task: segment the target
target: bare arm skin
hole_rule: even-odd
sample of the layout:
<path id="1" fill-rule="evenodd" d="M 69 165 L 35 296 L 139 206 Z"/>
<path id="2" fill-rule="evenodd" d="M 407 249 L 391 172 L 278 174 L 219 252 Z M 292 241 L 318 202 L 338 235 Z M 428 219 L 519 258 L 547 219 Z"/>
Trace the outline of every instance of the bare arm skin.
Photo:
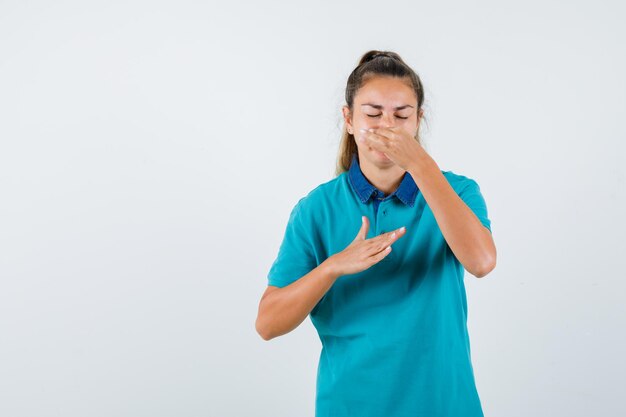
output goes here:
<path id="1" fill-rule="evenodd" d="M 324 261 L 306 275 L 285 287 L 268 286 L 260 301 L 258 314 L 255 326 L 257 331 L 265 341 L 287 333 L 291 331 L 301 324 L 319 301 L 332 286 L 338 277 L 328 262 Z"/>
<path id="2" fill-rule="evenodd" d="M 491 233 L 488 228 L 484 226 L 472 211 L 456 193 L 450 185 L 436 163 L 428 154 L 424 153 L 424 159 L 420 160 L 411 167 L 409 171 L 418 186 L 434 215 L 444 237 L 453 252 L 465 269 L 477 278 L 482 278 L 495 268 L 496 262 L 496 247 Z"/>
<path id="3" fill-rule="evenodd" d="M 361 228 L 354 239 L 344 250 L 329 257 L 308 273 L 285 287 L 279 287 L 268 285 L 261 299 L 255 324 L 256 330 L 265 341 L 285 334 L 291 331 L 301 324 L 339 277 L 363 271 L 381 260 L 390 253 L 392 244 L 398 239 L 405 235 L 407 229 L 403 227 L 366 240 L 369 227 L 369 219 L 363 215 Z"/>
<path id="4" fill-rule="evenodd" d="M 484 277 L 495 268 L 497 255 L 494 241 L 491 232 L 482 223 L 451 186 L 435 161 L 425 150 L 408 132 L 392 123 L 387 123 L 388 127 L 361 129 L 364 134 L 357 139 L 363 144 L 369 146 L 383 153 L 397 164 L 409 172 L 432 211 L 443 235 L 452 252 L 467 271 L 478 278 Z"/>

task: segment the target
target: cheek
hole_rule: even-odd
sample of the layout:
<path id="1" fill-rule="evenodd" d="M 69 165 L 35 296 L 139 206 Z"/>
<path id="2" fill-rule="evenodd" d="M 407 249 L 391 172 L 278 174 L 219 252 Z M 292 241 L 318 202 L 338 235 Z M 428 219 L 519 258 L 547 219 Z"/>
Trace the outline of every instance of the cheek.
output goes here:
<path id="1" fill-rule="evenodd" d="M 355 117 L 354 122 L 355 126 L 365 127 L 367 128 L 376 126 L 377 123 L 379 123 L 379 118 L 372 118 L 362 114 Z"/>

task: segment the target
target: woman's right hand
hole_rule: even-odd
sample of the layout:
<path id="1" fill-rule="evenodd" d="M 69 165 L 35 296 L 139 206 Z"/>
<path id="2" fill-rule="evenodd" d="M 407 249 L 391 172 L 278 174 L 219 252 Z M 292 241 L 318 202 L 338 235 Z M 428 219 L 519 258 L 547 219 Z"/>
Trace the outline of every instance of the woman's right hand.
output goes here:
<path id="1" fill-rule="evenodd" d="M 394 242 L 405 234 L 406 230 L 404 226 L 394 231 L 385 233 L 369 239 L 366 239 L 369 228 L 369 221 L 367 216 L 362 216 L 362 226 L 354 240 L 342 251 L 331 256 L 328 260 L 330 260 L 335 274 L 339 276 L 357 273 L 369 268 L 380 261 L 391 252 L 391 246 Z"/>

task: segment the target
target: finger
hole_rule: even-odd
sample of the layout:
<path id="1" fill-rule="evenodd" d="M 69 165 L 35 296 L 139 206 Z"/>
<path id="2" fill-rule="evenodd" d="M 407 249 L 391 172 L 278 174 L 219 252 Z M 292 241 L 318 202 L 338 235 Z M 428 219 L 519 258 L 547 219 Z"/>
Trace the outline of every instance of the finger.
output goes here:
<path id="1" fill-rule="evenodd" d="M 373 147 L 378 150 L 383 151 L 386 147 L 386 143 L 385 140 L 387 139 L 382 136 L 375 133 L 371 132 L 366 129 L 362 128 L 361 130 L 361 136 L 357 139 L 362 143 Z"/>
<path id="2" fill-rule="evenodd" d="M 369 226 L 369 221 L 367 217 L 368 216 L 361 216 L 362 222 L 362 223 L 361 227 L 357 235 L 356 239 L 361 240 L 365 240 L 366 237 L 368 232 Z"/>
<path id="3" fill-rule="evenodd" d="M 390 253 L 392 249 L 391 246 L 386 246 L 384 249 L 369 258 L 372 261 L 372 265 L 379 262 L 381 260 L 385 257 Z"/>
<path id="4" fill-rule="evenodd" d="M 402 227 L 393 231 L 382 234 L 372 239 L 372 240 L 376 239 L 376 246 L 375 244 L 376 251 L 382 251 L 386 246 L 390 246 L 392 244 L 406 233 L 406 229 L 403 225 Z"/>
<path id="5" fill-rule="evenodd" d="M 387 240 L 387 245 L 391 245 L 394 243 L 403 236 L 406 232 L 406 228 L 404 226 L 391 233 Z"/>
<path id="6" fill-rule="evenodd" d="M 390 232 L 386 232 L 379 235 L 370 239 L 370 240 L 375 241 L 386 241 L 394 239 L 403 235 L 406 231 L 406 228 L 407 227 L 403 226 L 399 228 L 391 231 Z M 394 232 L 395 234 L 397 236 L 394 236 Z"/>
<path id="7" fill-rule="evenodd" d="M 390 139 L 400 139 L 398 132 L 399 128 L 400 127 L 380 127 L 382 128 L 378 128 L 373 132 L 379 136 L 386 137 Z"/>
<path id="8" fill-rule="evenodd" d="M 388 155 L 389 149 L 388 144 L 385 139 L 381 139 L 381 137 L 377 135 L 376 137 L 369 137 L 367 145 L 368 145 L 373 149 L 380 152 L 385 154 L 386 156 L 390 156 Z"/>
<path id="9" fill-rule="evenodd" d="M 406 228 L 407 227 L 403 226 L 394 231 L 390 234 L 389 239 L 390 241 L 394 241 L 398 239 L 403 236 L 406 232 Z"/>
<path id="10" fill-rule="evenodd" d="M 388 133 L 389 135 L 389 131 L 384 128 L 378 128 L 368 131 L 369 136 L 368 137 L 378 138 L 379 139 L 384 140 L 389 138 Z"/>

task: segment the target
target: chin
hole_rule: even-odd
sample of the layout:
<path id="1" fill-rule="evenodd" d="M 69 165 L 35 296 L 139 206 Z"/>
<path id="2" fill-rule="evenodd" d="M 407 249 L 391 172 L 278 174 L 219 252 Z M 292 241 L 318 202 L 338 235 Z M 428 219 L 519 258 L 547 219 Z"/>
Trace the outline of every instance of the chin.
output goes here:
<path id="1" fill-rule="evenodd" d="M 378 160 L 382 162 L 387 162 L 385 163 L 393 164 L 393 161 L 392 161 L 381 152 L 374 150 L 373 151 L 377 159 Z"/>

